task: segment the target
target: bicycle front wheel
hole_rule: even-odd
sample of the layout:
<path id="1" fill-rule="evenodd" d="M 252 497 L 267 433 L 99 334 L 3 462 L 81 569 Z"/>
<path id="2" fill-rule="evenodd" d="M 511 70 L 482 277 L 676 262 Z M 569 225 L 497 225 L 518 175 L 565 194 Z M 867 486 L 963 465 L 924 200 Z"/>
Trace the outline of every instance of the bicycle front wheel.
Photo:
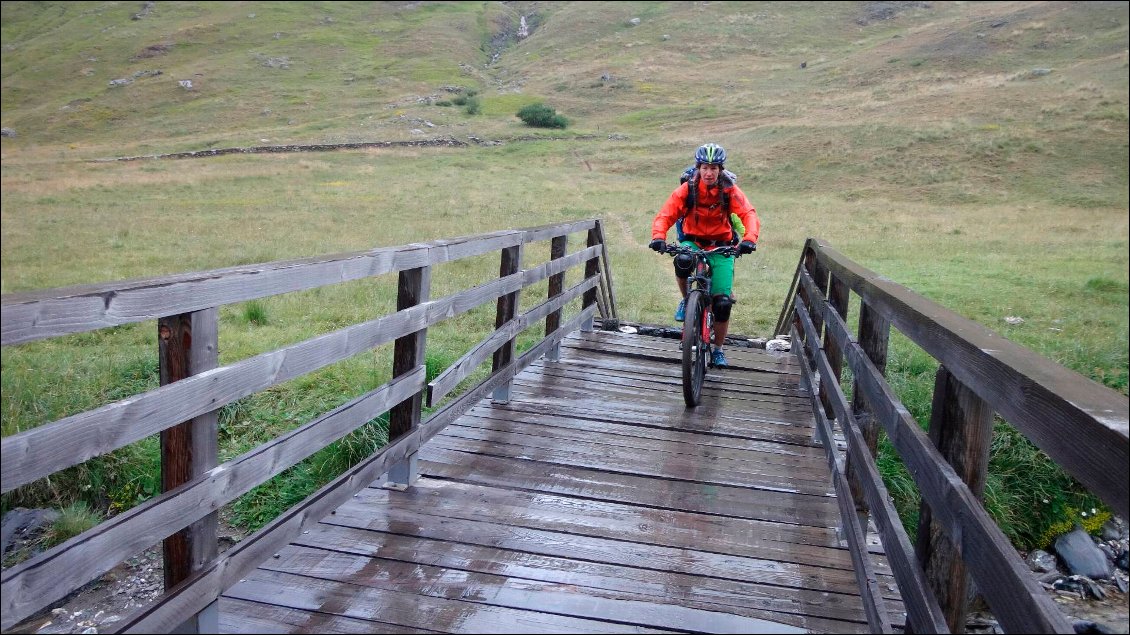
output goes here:
<path id="1" fill-rule="evenodd" d="M 703 293 L 692 290 L 687 297 L 683 334 L 682 366 L 683 384 L 683 395 L 686 406 L 693 407 L 699 405 L 705 373 L 708 351 L 706 350 L 707 344 L 702 338 L 704 314 Z"/>

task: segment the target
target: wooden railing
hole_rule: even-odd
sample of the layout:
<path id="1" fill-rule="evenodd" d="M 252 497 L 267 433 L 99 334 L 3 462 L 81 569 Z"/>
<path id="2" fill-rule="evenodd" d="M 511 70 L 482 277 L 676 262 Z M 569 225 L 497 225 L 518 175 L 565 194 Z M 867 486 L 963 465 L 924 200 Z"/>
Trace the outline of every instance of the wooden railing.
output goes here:
<path id="1" fill-rule="evenodd" d="M 869 515 L 876 523 L 907 609 L 908 630 L 915 632 L 964 631 L 967 587 L 970 575 L 1006 632 L 1073 632 L 1073 628 L 1039 584 L 981 503 L 996 412 L 1123 517 L 1127 517 L 1130 475 L 1127 398 L 1030 351 L 862 267 L 819 240 L 808 239 L 775 333 L 790 332 L 813 402 L 819 436 L 827 450 L 848 540 L 872 630 L 891 631 L 863 541 Z M 922 430 L 884 379 L 890 327 L 894 327 L 939 362 L 928 433 Z M 920 489 L 922 502 L 917 544 L 913 547 L 893 507 L 874 462 L 880 425 Z M 851 291 L 859 295 L 858 338 L 852 338 L 846 322 Z M 838 456 L 831 430 L 837 421 L 847 442 L 846 459 Z M 853 377 L 851 404 L 840 386 L 845 361 Z"/>
<path id="2" fill-rule="evenodd" d="M 6 492 L 160 432 L 163 493 L 31 559 L 2 572 L 2 626 L 6 630 L 155 543 L 163 541 L 167 592 L 147 607 L 114 626 L 121 631 L 156 632 L 179 630 L 217 632 L 215 603 L 220 594 L 301 532 L 386 473 L 392 486 L 407 486 L 416 478 L 416 451 L 430 438 L 493 390 L 495 400 L 506 400 L 511 378 L 546 352 L 553 355 L 562 338 L 576 328 L 591 329 L 594 312 L 614 319 L 615 306 L 601 220 L 585 221 L 316 258 L 6 296 L 2 297 L 2 342 L 4 346 L 142 321 L 157 320 L 161 388 L 6 437 L 2 441 L 2 491 Z M 217 366 L 218 306 L 396 272 L 399 276 L 396 312 L 225 366 Z M 391 381 L 239 457 L 217 466 L 217 413 L 223 405 L 389 342 L 395 342 Z M 216 513 L 221 507 L 387 411 L 390 415 L 389 444 L 219 557 L 216 545 Z M 492 301 L 497 303 L 496 331 L 432 381 L 425 381 L 424 357 L 428 327 Z M 432 266 L 501 250 L 500 276 L 496 280 L 438 299 L 430 299 Z M 421 421 L 423 402 L 433 405 L 493 354 L 491 376 Z M 548 299 L 519 315 L 521 290 L 548 278 Z M 545 338 L 516 358 L 516 335 L 545 319 Z M 522 269 L 524 246 L 551 240 L 550 259 L 538 266 Z M 564 289 L 565 271 L 584 264 L 582 282 Z M 568 235 L 586 231 L 585 247 L 567 254 Z M 580 311 L 563 322 L 564 306 L 580 298 Z"/>

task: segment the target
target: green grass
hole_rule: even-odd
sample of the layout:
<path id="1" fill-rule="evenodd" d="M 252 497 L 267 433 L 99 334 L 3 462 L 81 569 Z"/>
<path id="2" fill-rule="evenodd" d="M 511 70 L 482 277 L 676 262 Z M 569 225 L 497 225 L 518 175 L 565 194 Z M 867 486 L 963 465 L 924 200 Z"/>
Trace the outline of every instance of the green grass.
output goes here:
<path id="1" fill-rule="evenodd" d="M 248 323 L 258 326 L 262 326 L 268 323 L 267 311 L 263 302 L 255 300 L 246 303 L 244 307 L 243 316 Z"/>
<path id="2" fill-rule="evenodd" d="M 0 119 L 19 134 L 3 140 L 0 199 L 0 291 L 7 293 L 336 253 L 592 217 L 604 218 L 621 319 L 666 324 L 678 297 L 668 262 L 646 249 L 651 219 L 702 141 L 721 142 L 764 224 L 758 252 L 737 265 L 732 333 L 770 336 L 805 238 L 819 236 L 859 263 L 1116 391 L 1127 394 L 1128 233 L 1127 12 L 1125 5 L 1092 3 L 1016 6 L 998 3 L 904 7 L 892 20 L 866 21 L 869 4 L 830 3 L 815 12 L 805 5 L 737 3 L 497 3 L 161 4 L 145 20 L 129 20 L 136 7 L 109 4 L 11 2 L 2 4 Z M 155 328 L 144 323 L 2 349 L 3 435 L 8 435 L 156 387 Z M 222 307 L 219 354 L 224 365 L 382 315 L 395 307 L 395 275 Z M 389 380 L 392 352 L 383 347 L 224 407 L 221 453 L 229 459 Z M 986 496 L 990 510 L 1017 544 L 1030 547 L 1092 500 L 1005 424 L 999 424 Z M 155 493 L 156 439 L 148 439 L 5 496 L 0 505 L 83 503 L 115 513 Z M 385 424 L 378 420 L 237 502 L 240 522 L 258 525 L 382 442 Z M 416 139 L 415 128 L 432 137 L 503 139 L 544 136 L 567 139 L 447 148 L 413 148 L 106 163 L 89 159 L 235 146 Z M 429 329 L 428 374 L 433 378 L 491 331 L 495 314 L 488 307 Z M 935 364 L 904 341 L 892 347 L 891 381 L 920 423 L 926 422 Z M 498 273 L 493 255 L 441 266 L 433 276 L 433 298 L 486 281 Z M 879 463 L 903 516 L 913 528 L 918 494 L 886 444 Z M 570 119 L 568 132 L 531 130 L 514 113 L 541 100 Z M 479 114 L 433 104 L 452 97 L 448 85 L 478 91 Z M 164 72 L 116 89 L 107 82 L 149 68 Z M 519 14 L 538 26 L 525 41 L 512 36 Z M 145 46 L 171 44 L 162 56 L 134 59 Z M 523 308 L 537 303 L 542 287 L 522 294 Z M 193 78 L 193 92 L 176 86 L 180 78 Z M 266 66 L 271 59 L 287 58 L 289 68 Z M 976 26 L 1006 20 L 1002 30 Z M 482 367 L 462 387 L 486 376 Z M 547 256 L 530 249 L 528 263 Z"/>

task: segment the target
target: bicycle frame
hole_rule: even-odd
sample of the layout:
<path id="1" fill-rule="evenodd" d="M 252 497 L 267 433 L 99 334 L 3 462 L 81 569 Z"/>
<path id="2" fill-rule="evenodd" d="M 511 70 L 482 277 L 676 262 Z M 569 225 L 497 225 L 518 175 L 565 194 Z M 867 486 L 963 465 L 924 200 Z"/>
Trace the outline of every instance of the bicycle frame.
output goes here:
<path id="1" fill-rule="evenodd" d="M 700 301 L 703 305 L 704 317 L 701 321 L 701 340 L 706 346 L 708 356 L 714 340 L 712 297 L 711 292 L 711 268 L 708 260 L 704 255 L 697 257 L 694 271 L 687 281 L 688 294 L 695 292 L 701 293 Z"/>
<path id="2" fill-rule="evenodd" d="M 669 245 L 665 252 L 671 256 L 687 255 L 694 258 L 694 266 L 687 280 L 686 315 L 684 322 L 682 348 L 683 388 L 685 404 L 689 407 L 694 407 L 700 402 L 702 385 L 711 355 L 715 335 L 714 330 L 711 268 L 707 255 L 714 253 L 737 257 L 741 253 L 733 247 L 725 247 L 704 251 L 678 245 Z"/>

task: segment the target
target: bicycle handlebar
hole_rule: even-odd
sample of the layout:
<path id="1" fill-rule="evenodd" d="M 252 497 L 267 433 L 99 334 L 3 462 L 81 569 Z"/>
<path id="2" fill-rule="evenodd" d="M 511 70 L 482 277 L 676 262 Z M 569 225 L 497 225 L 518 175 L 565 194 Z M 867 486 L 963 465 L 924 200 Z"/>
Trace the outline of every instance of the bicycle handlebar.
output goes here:
<path id="1" fill-rule="evenodd" d="M 738 258 L 743 255 L 738 247 L 734 246 L 724 246 L 700 250 L 678 244 L 666 243 L 664 253 L 671 256 L 682 254 L 692 255 L 701 254 L 706 255 L 713 254 Z"/>

